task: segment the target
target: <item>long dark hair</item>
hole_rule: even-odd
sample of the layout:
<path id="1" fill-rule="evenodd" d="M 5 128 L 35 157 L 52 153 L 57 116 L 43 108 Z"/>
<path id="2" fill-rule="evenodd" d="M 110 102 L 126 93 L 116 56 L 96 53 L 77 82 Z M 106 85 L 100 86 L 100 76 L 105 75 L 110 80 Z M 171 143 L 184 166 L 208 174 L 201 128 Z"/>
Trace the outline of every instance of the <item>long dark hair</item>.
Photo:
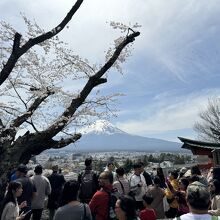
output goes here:
<path id="1" fill-rule="evenodd" d="M 7 188 L 7 192 L 3 200 L 1 208 L 1 215 L 4 208 L 7 203 L 12 202 L 16 205 L 17 201 L 16 203 L 16 199 L 14 195 L 14 194 L 16 191 L 18 189 L 22 187 L 22 184 L 21 183 L 16 181 L 11 181 L 13 182 L 10 182 Z"/>
<path id="2" fill-rule="evenodd" d="M 220 181 L 216 179 L 213 179 L 210 184 L 212 183 L 214 185 L 215 189 L 215 190 L 210 192 L 211 194 L 212 199 L 215 195 L 220 195 Z"/>
<path id="3" fill-rule="evenodd" d="M 119 198 L 120 202 L 120 208 L 126 213 L 127 219 L 128 220 L 132 220 L 137 218 L 137 213 L 135 207 L 135 200 L 131 197 L 126 195 L 124 196 L 123 196 Z"/>
<path id="4" fill-rule="evenodd" d="M 198 166 L 199 165 L 194 165 L 196 166 L 192 166 L 191 169 L 191 175 L 201 175 L 201 172 Z"/>
<path id="5" fill-rule="evenodd" d="M 186 178 L 180 178 L 180 181 L 184 187 L 184 190 L 186 190 L 189 184 L 189 180 Z"/>
<path id="6" fill-rule="evenodd" d="M 75 180 L 70 180 L 65 183 L 61 197 L 60 204 L 60 206 L 63 206 L 67 204 L 72 201 L 76 201 L 78 196 L 79 186 L 79 182 Z"/>
<path id="7" fill-rule="evenodd" d="M 157 167 L 156 172 L 157 170 L 157 176 L 159 177 L 160 181 L 160 187 L 164 188 L 165 187 L 166 187 L 165 181 L 165 177 L 163 171 L 164 170 L 160 167 Z"/>

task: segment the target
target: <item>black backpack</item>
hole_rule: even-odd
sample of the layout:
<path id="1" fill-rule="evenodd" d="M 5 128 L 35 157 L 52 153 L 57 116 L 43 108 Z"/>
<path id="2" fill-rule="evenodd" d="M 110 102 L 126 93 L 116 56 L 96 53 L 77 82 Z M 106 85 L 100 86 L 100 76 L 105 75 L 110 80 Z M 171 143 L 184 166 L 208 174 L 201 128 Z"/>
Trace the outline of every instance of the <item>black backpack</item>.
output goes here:
<path id="1" fill-rule="evenodd" d="M 90 170 L 89 171 L 85 170 L 81 175 L 79 179 L 80 179 L 80 183 L 79 198 L 82 199 L 91 199 L 94 194 L 96 190 L 96 184 L 95 179 L 96 175 L 94 171 Z"/>

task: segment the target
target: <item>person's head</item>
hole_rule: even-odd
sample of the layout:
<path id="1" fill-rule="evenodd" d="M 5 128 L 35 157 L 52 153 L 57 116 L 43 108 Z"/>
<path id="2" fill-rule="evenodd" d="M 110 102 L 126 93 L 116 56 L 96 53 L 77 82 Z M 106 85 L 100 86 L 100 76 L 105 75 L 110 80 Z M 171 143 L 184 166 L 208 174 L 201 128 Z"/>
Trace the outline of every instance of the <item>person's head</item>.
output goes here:
<path id="1" fill-rule="evenodd" d="M 200 179 L 198 175 L 193 175 L 188 178 L 190 184 L 196 181 L 200 181 Z"/>
<path id="2" fill-rule="evenodd" d="M 34 170 L 35 174 L 37 175 L 41 175 L 43 171 L 43 169 L 41 165 L 37 165 Z"/>
<path id="3" fill-rule="evenodd" d="M 211 202 L 210 194 L 207 187 L 203 184 L 197 181 L 192 183 L 187 187 L 186 196 L 186 200 L 190 210 L 194 212 L 199 211 L 204 211 L 208 210 Z"/>
<path id="4" fill-rule="evenodd" d="M 187 168 L 186 167 L 182 167 L 179 172 L 179 177 L 177 178 L 182 178 L 187 171 Z"/>
<path id="5" fill-rule="evenodd" d="M 8 202 L 14 202 L 12 203 L 16 204 L 16 198 L 21 196 L 22 192 L 23 192 L 22 185 L 20 182 L 15 181 L 11 181 L 7 187 L 7 192 L 3 200 L 1 207 L 1 212 L 2 212 L 5 206 Z"/>
<path id="6" fill-rule="evenodd" d="M 212 194 L 216 195 L 220 195 L 220 181 L 216 179 L 213 179 L 213 180 L 209 182 L 209 189 L 211 193 Z"/>
<path id="7" fill-rule="evenodd" d="M 112 172 L 108 171 L 106 171 L 102 172 L 99 176 L 98 181 L 99 181 L 99 185 L 104 188 L 112 185 L 113 183 L 113 176 Z"/>
<path id="8" fill-rule="evenodd" d="M 183 175 L 187 172 L 188 169 L 186 167 L 182 167 L 179 172 Z"/>
<path id="9" fill-rule="evenodd" d="M 116 174 L 120 177 L 124 176 L 125 172 L 124 168 L 122 167 L 118 167 L 116 170 Z"/>
<path id="10" fill-rule="evenodd" d="M 15 197 L 20 197 L 23 191 L 22 186 L 23 185 L 19 182 L 17 181 L 13 181 L 9 183 L 7 190 L 7 194 L 10 194 L 14 196 Z"/>
<path id="11" fill-rule="evenodd" d="M 179 184 L 180 190 L 186 191 L 187 188 L 189 184 L 189 180 L 187 178 L 183 178 L 183 177 L 179 179 Z"/>
<path id="12" fill-rule="evenodd" d="M 211 179 L 218 179 L 220 182 L 220 167 L 213 167 L 213 170 L 211 171 L 212 173 L 211 177 L 213 178 Z"/>
<path id="13" fill-rule="evenodd" d="M 135 176 L 136 175 L 140 175 L 142 171 L 141 166 L 141 164 L 139 163 L 135 163 L 133 166 Z"/>
<path id="14" fill-rule="evenodd" d="M 85 166 L 87 167 L 91 167 L 92 165 L 92 158 L 86 158 L 85 161 Z"/>
<path id="15" fill-rule="evenodd" d="M 150 206 L 152 204 L 153 200 L 154 200 L 152 196 L 146 194 L 141 198 L 143 199 L 143 203 L 144 207 Z"/>
<path id="16" fill-rule="evenodd" d="M 135 207 L 135 203 L 134 199 L 129 196 L 122 196 L 124 197 L 120 197 L 116 202 L 115 207 L 115 211 L 116 215 L 119 220 L 123 219 L 127 219 L 127 220 L 131 219 L 131 220 L 136 218 L 137 216 Z"/>
<path id="17" fill-rule="evenodd" d="M 213 172 L 213 167 L 210 167 L 209 172 Z"/>
<path id="18" fill-rule="evenodd" d="M 178 177 L 178 171 L 176 170 L 172 170 L 170 173 L 170 178 L 171 180 L 179 178 Z"/>
<path id="19" fill-rule="evenodd" d="M 210 167 L 210 168 L 207 175 L 208 181 L 212 179 L 213 179 L 213 167 Z"/>
<path id="20" fill-rule="evenodd" d="M 62 206 L 67 204 L 72 201 L 76 201 L 78 196 L 79 186 L 80 186 L 79 182 L 75 180 L 70 180 L 72 181 L 67 181 L 64 185 L 63 191 L 61 197 L 61 203 L 60 205 Z"/>
<path id="21" fill-rule="evenodd" d="M 108 162 L 107 165 L 108 171 L 112 172 L 114 170 L 114 166 L 113 162 Z"/>
<path id="22" fill-rule="evenodd" d="M 144 170 L 144 164 L 141 160 L 139 163 L 141 166 L 141 172 L 145 171 Z"/>
<path id="23" fill-rule="evenodd" d="M 18 177 L 25 176 L 27 174 L 28 170 L 26 165 L 24 164 L 20 164 L 17 168 L 17 175 Z"/>
<path id="24" fill-rule="evenodd" d="M 163 169 L 161 167 L 158 167 L 156 168 L 157 176 L 164 176 Z"/>
<path id="25" fill-rule="evenodd" d="M 154 185 L 159 186 L 160 186 L 161 182 L 160 178 L 158 177 L 160 176 L 155 176 L 154 181 Z"/>
<path id="26" fill-rule="evenodd" d="M 58 165 L 53 165 L 52 168 L 53 173 L 54 172 L 58 172 L 59 169 Z"/>
<path id="27" fill-rule="evenodd" d="M 198 166 L 199 165 L 194 165 L 196 166 L 192 166 L 191 169 L 191 175 L 201 175 L 201 172 Z"/>

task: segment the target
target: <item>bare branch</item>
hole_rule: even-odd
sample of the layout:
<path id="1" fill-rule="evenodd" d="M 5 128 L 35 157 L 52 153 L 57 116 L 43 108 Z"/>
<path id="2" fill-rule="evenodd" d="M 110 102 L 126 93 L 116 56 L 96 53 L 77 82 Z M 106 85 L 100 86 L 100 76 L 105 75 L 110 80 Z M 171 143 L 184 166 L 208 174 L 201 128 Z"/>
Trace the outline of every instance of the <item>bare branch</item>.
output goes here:
<path id="1" fill-rule="evenodd" d="M 27 110 L 27 105 L 18 92 L 13 82 L 9 79 L 9 81 L 13 88 L 15 92 L 21 101 L 24 105 Z"/>
<path id="2" fill-rule="evenodd" d="M 69 120 L 83 103 L 86 99 L 92 90 L 93 88 L 102 83 L 108 82 L 105 78 L 101 78 L 110 68 L 115 62 L 119 56 L 122 50 L 130 43 L 134 41 L 136 37 L 140 35 L 140 32 L 135 32 L 125 37 L 125 39 L 116 47 L 115 51 L 108 61 L 104 64 L 104 65 L 95 75 L 91 76 L 77 98 L 73 99 L 70 105 L 66 110 L 59 118 L 57 121 L 52 124 L 49 128 L 44 131 L 44 135 L 48 135 L 52 137 L 54 136 L 62 130 L 67 124 Z"/>
<path id="3" fill-rule="evenodd" d="M 200 138 L 204 140 L 220 143 L 220 103 L 218 98 L 213 98 L 209 100 L 209 101 L 206 109 L 199 114 L 201 120 L 200 121 L 195 123 L 194 128 L 194 130 L 198 133 Z"/>
<path id="4" fill-rule="evenodd" d="M 13 115 L 12 111 L 20 112 L 18 111 L 19 110 L 10 106 L 2 105 L 0 103 L 0 106 L 1 110 L 6 112 L 7 113 L 11 115 Z M 11 110 L 11 111 L 10 112 L 10 110 Z"/>
<path id="5" fill-rule="evenodd" d="M 22 115 L 17 117 L 12 123 L 13 128 L 14 127 L 18 127 L 30 117 L 43 101 L 49 96 L 53 94 L 55 94 L 53 93 L 55 92 L 47 90 L 49 91 L 46 92 L 36 99 L 28 109 L 27 112 Z"/>
<path id="6" fill-rule="evenodd" d="M 36 132 L 39 133 L 39 132 L 33 122 L 31 118 L 31 121 L 30 122 L 26 120 L 25 122 L 31 125 Z"/>
<path id="7" fill-rule="evenodd" d="M 58 26 L 56 26 L 53 30 L 29 40 L 21 47 L 20 48 L 20 43 L 21 35 L 18 33 L 15 34 L 14 41 L 13 49 L 11 54 L 8 60 L 0 73 L 0 85 L 6 80 L 12 71 L 18 59 L 24 54 L 32 47 L 37 44 L 39 44 L 53 37 L 63 30 L 63 29 L 68 23 L 72 18 L 72 17 L 82 4 L 83 0 L 77 0 L 77 1 L 66 16 Z"/>

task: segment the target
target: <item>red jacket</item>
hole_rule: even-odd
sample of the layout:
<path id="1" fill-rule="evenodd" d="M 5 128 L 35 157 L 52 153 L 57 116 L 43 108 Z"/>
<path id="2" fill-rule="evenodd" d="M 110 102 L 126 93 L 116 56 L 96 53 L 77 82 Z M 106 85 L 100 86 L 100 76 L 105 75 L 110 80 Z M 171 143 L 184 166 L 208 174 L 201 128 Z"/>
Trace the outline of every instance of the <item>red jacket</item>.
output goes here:
<path id="1" fill-rule="evenodd" d="M 109 200 L 109 194 L 102 189 L 98 191 L 97 191 L 92 198 L 89 204 L 89 206 L 91 210 L 93 216 L 95 216 L 95 219 L 98 220 L 107 220 L 108 218 L 109 206 L 108 208 Z"/>
<path id="2" fill-rule="evenodd" d="M 139 216 L 141 220 L 156 220 L 156 214 L 154 210 L 154 209 L 145 208 L 145 209 L 140 212 Z"/>

